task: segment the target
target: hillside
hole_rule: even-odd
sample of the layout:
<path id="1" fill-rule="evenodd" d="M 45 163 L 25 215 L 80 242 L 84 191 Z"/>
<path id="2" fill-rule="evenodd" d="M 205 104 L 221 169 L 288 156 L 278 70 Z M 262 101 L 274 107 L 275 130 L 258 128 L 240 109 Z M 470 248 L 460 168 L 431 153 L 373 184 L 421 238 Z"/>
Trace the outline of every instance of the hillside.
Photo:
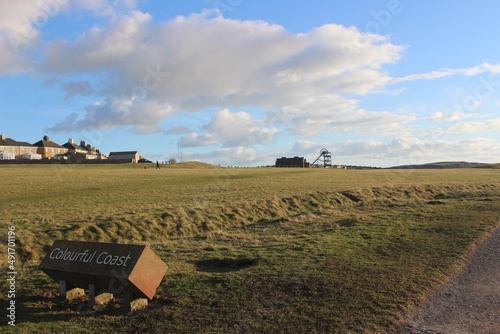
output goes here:
<path id="1" fill-rule="evenodd" d="M 168 165 L 168 168 L 172 168 L 191 169 L 218 169 L 222 167 L 217 166 L 207 163 L 196 161 L 188 161 L 186 162 L 182 162 Z"/>
<path id="2" fill-rule="evenodd" d="M 439 169 L 460 168 L 480 168 L 488 166 L 490 164 L 479 163 L 475 162 L 455 161 L 449 162 L 436 162 L 424 164 L 417 164 L 405 165 L 390 167 L 392 169 Z"/>
<path id="3" fill-rule="evenodd" d="M 477 168 L 481 168 L 496 169 L 500 169 L 500 163 L 495 163 L 493 164 L 483 164 L 480 166 L 475 167 Z"/>

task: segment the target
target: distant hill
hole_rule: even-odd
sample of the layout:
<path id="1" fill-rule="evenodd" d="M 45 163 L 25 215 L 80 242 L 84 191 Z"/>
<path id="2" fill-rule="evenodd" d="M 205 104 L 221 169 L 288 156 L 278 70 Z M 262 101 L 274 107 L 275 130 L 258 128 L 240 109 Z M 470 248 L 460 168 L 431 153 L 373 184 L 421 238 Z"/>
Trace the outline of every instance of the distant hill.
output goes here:
<path id="1" fill-rule="evenodd" d="M 497 164 L 484 164 L 480 166 L 476 167 L 477 168 L 483 168 L 496 169 L 500 169 L 500 163 L 495 163 Z"/>
<path id="2" fill-rule="evenodd" d="M 392 169 L 439 169 L 462 168 L 499 168 L 499 164 L 489 164 L 473 162 L 457 161 L 450 162 L 438 162 L 423 164 L 401 165 L 402 166 L 389 167 Z"/>
<path id="3" fill-rule="evenodd" d="M 221 167 L 206 163 L 202 162 L 194 161 L 188 161 L 186 162 L 181 162 L 173 164 L 169 164 L 167 168 L 172 168 L 191 169 L 216 169 L 221 168 Z"/>

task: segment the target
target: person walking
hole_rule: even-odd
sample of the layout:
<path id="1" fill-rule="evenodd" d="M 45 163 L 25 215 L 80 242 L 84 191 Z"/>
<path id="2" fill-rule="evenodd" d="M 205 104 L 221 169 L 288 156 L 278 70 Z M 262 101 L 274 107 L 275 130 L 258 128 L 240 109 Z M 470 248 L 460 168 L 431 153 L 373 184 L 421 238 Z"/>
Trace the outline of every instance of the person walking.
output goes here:
<path id="1" fill-rule="evenodd" d="M 160 166 L 158 161 L 156 161 L 156 169 L 160 169 Z"/>

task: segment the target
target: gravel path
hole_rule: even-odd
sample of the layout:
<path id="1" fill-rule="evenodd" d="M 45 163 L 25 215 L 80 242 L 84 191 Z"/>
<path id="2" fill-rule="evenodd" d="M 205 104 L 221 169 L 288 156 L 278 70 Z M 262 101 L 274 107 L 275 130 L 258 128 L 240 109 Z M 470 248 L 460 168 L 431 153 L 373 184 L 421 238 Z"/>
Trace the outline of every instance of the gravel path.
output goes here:
<path id="1" fill-rule="evenodd" d="M 475 333 L 500 334 L 500 228 L 496 228 L 485 241 L 476 247 L 472 254 L 468 263 L 461 269 L 459 273 L 446 284 L 428 297 L 422 304 L 418 306 L 408 320 L 406 324 L 401 327 L 397 334 L 435 334 L 439 333 L 448 334 L 468 334 Z"/>

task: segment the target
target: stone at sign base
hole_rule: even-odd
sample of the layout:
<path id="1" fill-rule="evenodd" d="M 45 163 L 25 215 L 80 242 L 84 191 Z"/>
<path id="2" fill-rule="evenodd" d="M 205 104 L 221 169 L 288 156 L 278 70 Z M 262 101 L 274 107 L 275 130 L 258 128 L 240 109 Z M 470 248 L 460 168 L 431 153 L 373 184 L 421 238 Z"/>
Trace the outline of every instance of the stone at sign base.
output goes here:
<path id="1" fill-rule="evenodd" d="M 113 294 L 109 293 L 103 293 L 95 297 L 95 305 L 102 305 L 107 304 L 113 300 L 114 299 Z"/>
<path id="2" fill-rule="evenodd" d="M 113 294 L 106 291 L 107 290 L 102 290 L 98 292 L 96 292 L 96 288 L 95 284 L 90 284 L 89 287 L 89 291 L 88 302 L 89 306 L 102 305 L 107 304 L 113 300 L 114 298 Z"/>
<path id="3" fill-rule="evenodd" d="M 75 299 L 78 299 L 85 296 L 85 292 L 84 289 L 78 288 L 74 288 L 67 291 L 66 291 L 64 296 L 61 295 L 62 298 L 70 302 Z"/>
<path id="4" fill-rule="evenodd" d="M 145 308 L 148 306 L 148 300 L 145 298 L 138 298 L 125 305 L 127 307 L 127 311 L 131 312 Z"/>
<path id="5" fill-rule="evenodd" d="M 137 297 L 132 291 L 128 290 L 126 290 L 123 295 L 123 309 L 128 312 L 131 312 L 145 308 L 148 306 L 148 299 L 144 298 Z"/>

